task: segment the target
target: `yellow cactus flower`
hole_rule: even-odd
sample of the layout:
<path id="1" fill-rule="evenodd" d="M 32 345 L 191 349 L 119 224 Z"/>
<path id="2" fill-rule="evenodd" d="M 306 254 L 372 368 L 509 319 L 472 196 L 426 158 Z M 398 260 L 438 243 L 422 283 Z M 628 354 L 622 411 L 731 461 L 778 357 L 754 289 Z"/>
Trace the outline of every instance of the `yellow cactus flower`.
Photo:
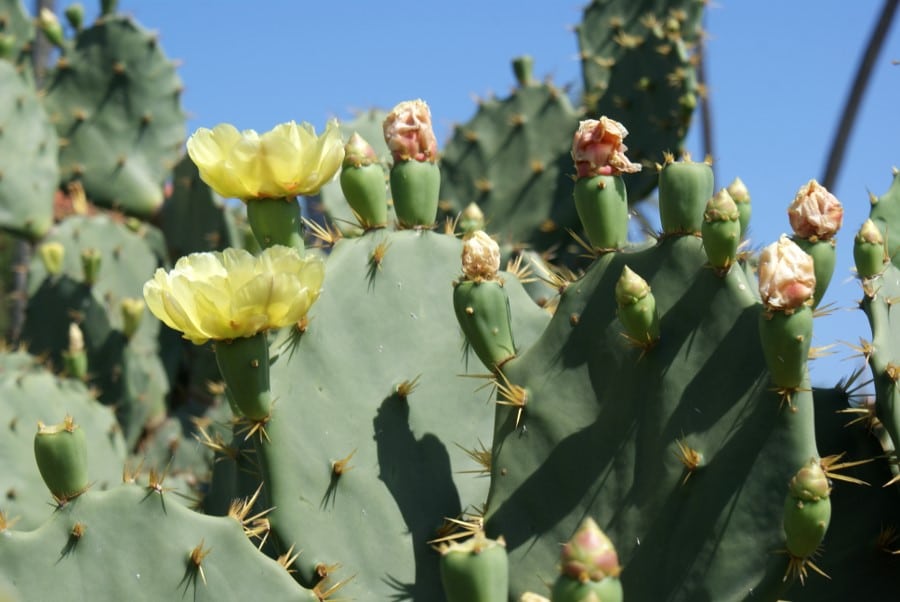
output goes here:
<path id="1" fill-rule="evenodd" d="M 170 273 L 160 268 L 144 286 L 144 297 L 151 312 L 171 328 L 183 332 L 184 338 L 201 345 L 209 340 L 228 340 L 251 336 L 270 329 L 296 324 L 304 317 L 319 294 L 324 276 L 324 265 L 321 259 L 311 255 L 301 256 L 296 249 L 277 245 L 264 250 L 258 258 L 242 249 L 227 249 L 223 252 L 196 253 L 180 258 Z"/>
<path id="2" fill-rule="evenodd" d="M 239 131 L 231 124 L 221 124 L 212 129 L 200 128 L 187 141 L 188 154 L 199 169 L 201 179 L 223 197 L 238 198 L 244 201 L 260 198 L 280 198 L 314 194 L 335 175 L 343 160 L 344 148 L 338 124 L 334 119 L 327 124 L 325 132 L 319 137 L 309 123 L 298 124 L 293 121 L 279 125 L 260 136 L 255 130 Z"/>

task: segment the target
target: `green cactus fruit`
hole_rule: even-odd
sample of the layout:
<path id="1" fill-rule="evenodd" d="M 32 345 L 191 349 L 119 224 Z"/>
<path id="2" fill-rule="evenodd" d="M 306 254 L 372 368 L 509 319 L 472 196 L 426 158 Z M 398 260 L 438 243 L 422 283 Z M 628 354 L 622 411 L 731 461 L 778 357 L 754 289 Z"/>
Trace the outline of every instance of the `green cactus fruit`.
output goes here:
<path id="1" fill-rule="evenodd" d="M 38 27 L 52 45 L 61 48 L 65 43 L 65 38 L 63 32 L 62 26 L 55 14 L 51 9 L 43 8 L 40 12 L 37 19 Z"/>
<path id="2" fill-rule="evenodd" d="M 301 208 L 296 198 L 264 198 L 251 200 L 247 204 L 247 218 L 255 238 L 263 248 L 268 248 L 274 245 L 282 245 L 296 248 L 302 252 L 305 248 L 300 232 L 301 218 Z"/>
<path id="3" fill-rule="evenodd" d="M 422 227 L 430 227 L 434 225 L 437 213 L 440 188 L 440 170 L 434 162 L 409 160 L 395 163 L 390 172 L 390 182 L 394 208 L 400 225 L 405 228 Z"/>
<path id="4" fill-rule="evenodd" d="M 83 381 L 87 379 L 88 373 L 88 358 L 85 349 L 84 336 L 77 323 L 73 322 L 69 326 L 68 336 L 69 340 L 68 349 L 63 352 L 64 371 L 66 375 L 72 378 Z"/>
<path id="5" fill-rule="evenodd" d="M 42 238 L 53 224 L 53 201 L 59 177 L 59 168 L 57 160 L 58 140 L 52 124 L 34 89 L 20 77 L 15 67 L 7 61 L 0 59 L 0 89 L 4 90 L 0 98 L 0 228 L 31 239 Z M 0 23 L 3 15 L 0 7 Z"/>
<path id="6" fill-rule="evenodd" d="M 854 240 L 853 254 L 858 277 L 865 279 L 872 278 L 883 271 L 887 262 L 886 252 L 883 235 L 871 219 L 867 219 L 860 229 Z"/>
<path id="7" fill-rule="evenodd" d="M 364 229 L 383 227 L 387 224 L 388 218 L 384 171 L 372 146 L 355 131 L 345 147 L 345 153 L 340 178 L 341 189 L 350 206 L 360 221 Z"/>
<path id="8" fill-rule="evenodd" d="M 88 286 L 94 285 L 99 280 L 102 264 L 102 254 L 95 248 L 89 247 L 82 250 L 80 255 L 82 264 L 82 274 L 83 282 Z"/>
<path id="9" fill-rule="evenodd" d="M 836 263 L 835 239 L 813 241 L 795 236 L 791 239 L 805 252 L 812 257 L 816 282 L 813 298 L 813 308 L 817 307 L 825 293 L 833 275 Z"/>
<path id="10" fill-rule="evenodd" d="M 64 14 L 69 24 L 76 33 L 80 32 L 82 30 L 84 21 L 84 8 L 82 4 L 77 2 L 70 5 L 64 10 Z"/>
<path id="11" fill-rule="evenodd" d="M 806 366 L 812 337 L 813 315 L 810 306 L 804 305 L 793 311 L 764 311 L 760 314 L 759 329 L 763 353 L 771 375 L 771 382 L 776 387 L 784 389 L 798 389 L 806 377 Z"/>
<path id="12" fill-rule="evenodd" d="M 618 578 L 607 578 L 599 582 L 593 581 L 582 582 L 563 575 L 555 581 L 552 589 L 550 602 L 622 602 L 624 594 L 621 582 Z"/>
<path id="13" fill-rule="evenodd" d="M 740 213 L 740 235 L 741 239 L 745 238 L 750 223 L 752 211 L 751 198 L 748 189 L 742 180 L 737 176 L 726 189 L 737 206 Z"/>
<path id="14" fill-rule="evenodd" d="M 574 190 L 575 206 L 592 248 L 602 250 L 622 249 L 626 244 L 628 235 L 628 212 L 627 195 L 624 181 L 621 176 L 598 175 L 593 177 L 581 178 L 576 181 Z"/>
<path id="15" fill-rule="evenodd" d="M 700 231 L 703 218 L 703 208 L 708 199 L 713 196 L 713 172 L 709 164 L 693 162 L 686 158 L 678 162 L 667 160 L 659 175 L 659 203 L 661 223 L 664 234 L 692 234 Z"/>
<path id="16" fill-rule="evenodd" d="M 145 310 L 145 301 L 141 298 L 132 298 L 126 297 L 121 300 L 120 307 L 122 318 L 122 331 L 126 338 L 130 339 L 138 330 Z"/>
<path id="17" fill-rule="evenodd" d="M 505 602 L 508 598 L 508 560 L 503 539 L 492 540 L 485 537 L 484 532 L 479 532 L 463 543 L 452 542 L 441 547 L 440 573 L 445 595 L 448 602 Z"/>
<path id="18" fill-rule="evenodd" d="M 48 275 L 55 276 L 61 273 L 65 256 L 65 247 L 59 241 L 49 241 L 39 246 L 37 250 L 40 258 Z"/>
<path id="19" fill-rule="evenodd" d="M 657 310 L 655 298 L 647 282 L 633 271 L 626 265 L 623 269 L 615 288 L 615 294 L 618 310 L 617 315 L 624 328 L 628 337 L 638 345 L 646 348 L 653 345 L 660 337 L 659 315 Z"/>
<path id="20" fill-rule="evenodd" d="M 829 526 L 831 515 L 830 485 L 818 459 L 813 458 L 791 480 L 789 493 L 785 501 L 784 510 L 784 528 L 788 552 L 795 558 L 805 559 L 812 555 L 820 545 Z"/>
<path id="21" fill-rule="evenodd" d="M 63 503 L 82 494 L 89 487 L 87 453 L 87 446 L 84 430 L 77 425 L 72 417 L 67 415 L 62 424 L 47 426 L 40 422 L 34 440 L 34 454 L 40 474 L 56 500 Z"/>
<path id="22" fill-rule="evenodd" d="M 703 217 L 701 228 L 704 247 L 711 266 L 720 271 L 725 271 L 734 263 L 741 237 L 740 213 L 736 204 L 726 189 L 722 189 L 708 201 Z"/>
<path id="23" fill-rule="evenodd" d="M 464 240 L 462 258 L 464 277 L 454 285 L 453 300 L 455 314 L 468 343 L 482 362 L 492 371 L 496 370 L 506 361 L 515 356 L 516 350 L 512 333 L 509 300 L 502 281 L 497 276 L 500 260 L 499 245 L 482 231 L 477 231 Z"/>
<path id="24" fill-rule="evenodd" d="M 232 396 L 235 404 L 243 415 L 255 422 L 268 420 L 272 403 L 269 382 L 269 361 L 267 341 L 265 331 L 252 336 L 226 341 L 217 341 L 215 347 L 216 359 L 223 378 Z"/>

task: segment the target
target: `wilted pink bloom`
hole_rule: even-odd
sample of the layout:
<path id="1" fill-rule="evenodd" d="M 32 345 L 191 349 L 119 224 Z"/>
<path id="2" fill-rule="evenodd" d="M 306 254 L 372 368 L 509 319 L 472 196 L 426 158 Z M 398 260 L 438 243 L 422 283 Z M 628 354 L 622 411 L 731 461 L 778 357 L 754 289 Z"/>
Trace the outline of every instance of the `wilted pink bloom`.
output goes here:
<path id="1" fill-rule="evenodd" d="M 843 208 L 839 200 L 815 180 L 811 180 L 800 189 L 788 210 L 788 214 L 791 226 L 798 237 L 806 239 L 831 239 L 841 227 L 843 216 Z"/>
<path id="2" fill-rule="evenodd" d="M 587 120 L 581 121 L 573 139 L 572 154 L 579 178 L 601 175 L 618 175 L 622 173 L 633 173 L 641 170 L 641 165 L 633 163 L 624 155 L 627 149 L 622 140 L 629 134 L 626 128 L 619 122 L 603 116 L 598 120 Z"/>
<path id="3" fill-rule="evenodd" d="M 422 100 L 413 100 L 399 103 L 388 115 L 383 124 L 384 137 L 395 161 L 404 161 L 411 160 L 435 162 L 437 158 L 437 141 L 433 131 L 429 106 Z"/>
<path id="4" fill-rule="evenodd" d="M 812 297 L 816 283 L 813 259 L 785 235 L 782 235 L 779 241 L 771 244 L 763 250 L 760 256 L 758 269 L 760 294 L 763 302 L 769 310 L 791 310 L 800 307 Z"/>

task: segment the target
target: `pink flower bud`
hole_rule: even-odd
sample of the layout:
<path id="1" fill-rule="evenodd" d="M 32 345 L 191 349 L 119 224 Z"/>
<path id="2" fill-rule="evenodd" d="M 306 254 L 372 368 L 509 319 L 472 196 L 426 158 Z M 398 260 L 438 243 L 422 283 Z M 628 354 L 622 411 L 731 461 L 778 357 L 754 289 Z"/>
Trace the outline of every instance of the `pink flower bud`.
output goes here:
<path id="1" fill-rule="evenodd" d="M 617 577 L 621 571 L 616 550 L 610 540 L 591 517 L 587 517 L 581 524 L 571 539 L 563 545 L 561 556 L 561 569 L 563 573 L 582 582 L 590 581 L 600 581 L 607 577 Z"/>
<path id="2" fill-rule="evenodd" d="M 760 294 L 763 302 L 769 310 L 793 310 L 803 305 L 812 297 L 816 284 L 813 259 L 785 235 L 782 235 L 778 242 L 773 243 L 764 249 L 760 256 L 758 269 Z"/>
<path id="3" fill-rule="evenodd" d="M 633 163 L 624 155 L 628 148 L 623 144 L 623 140 L 629 133 L 621 123 L 603 116 L 598 120 L 587 120 L 581 121 L 573 139 L 572 155 L 579 178 L 601 175 L 618 175 L 622 173 L 633 173 L 641 170 L 641 165 Z"/>
<path id="4" fill-rule="evenodd" d="M 437 141 L 432 127 L 430 110 L 427 104 L 422 100 L 413 100 L 399 103 L 388 115 L 383 124 L 384 137 L 395 161 L 405 161 L 410 160 L 435 162 L 437 158 Z"/>
<path id="5" fill-rule="evenodd" d="M 788 214 L 791 226 L 798 237 L 806 239 L 831 239 L 841 227 L 843 216 L 843 207 L 837 198 L 815 180 L 811 180 L 800 189 L 788 210 Z"/>

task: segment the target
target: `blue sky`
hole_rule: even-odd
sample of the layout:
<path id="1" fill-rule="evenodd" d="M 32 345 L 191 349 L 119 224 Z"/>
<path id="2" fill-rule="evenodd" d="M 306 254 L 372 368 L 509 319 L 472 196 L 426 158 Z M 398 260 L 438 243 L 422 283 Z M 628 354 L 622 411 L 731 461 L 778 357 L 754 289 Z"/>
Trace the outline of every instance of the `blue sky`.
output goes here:
<path id="1" fill-rule="evenodd" d="M 375 107 L 389 108 L 401 100 L 421 97 L 430 104 L 441 144 L 448 139 L 451 125 L 471 118 L 475 111 L 474 96 L 505 95 L 514 83 L 509 60 L 525 52 L 534 56 L 537 77 L 551 76 L 558 85 L 581 82 L 576 41 L 571 26 L 580 20 L 581 5 L 566 0 L 421 2 L 369 2 L 246 1 L 122 0 L 119 9 L 136 17 L 145 27 L 160 31 L 164 51 L 183 62 L 179 72 L 186 85 L 184 104 L 190 114 L 189 131 L 227 121 L 239 127 L 265 130 L 287 120 L 308 121 L 320 129 L 329 117 L 348 118 L 354 110 Z M 856 66 L 882 3 L 869 1 L 852 3 L 828 1 L 719 0 L 708 11 L 708 62 L 715 128 L 717 187 L 740 175 L 752 193 L 754 212 L 751 235 L 754 246 L 767 244 L 789 229 L 785 210 L 799 187 L 810 179 L 821 178 L 831 140 Z M 816 322 L 816 345 L 868 336 L 868 326 L 861 312 L 849 310 L 862 293 L 851 277 L 853 235 L 869 213 L 868 190 L 881 195 L 891 182 L 891 166 L 900 166 L 900 69 L 900 26 L 894 24 L 877 67 L 848 148 L 841 176 L 833 191 L 845 206 L 844 230 L 838 237 L 838 267 L 825 301 L 837 303 L 839 311 Z M 839 359 L 849 353 L 839 347 L 837 357 L 814 361 L 814 382 L 829 384 L 853 367 Z M 695 127 L 688 147 L 701 154 Z"/>

